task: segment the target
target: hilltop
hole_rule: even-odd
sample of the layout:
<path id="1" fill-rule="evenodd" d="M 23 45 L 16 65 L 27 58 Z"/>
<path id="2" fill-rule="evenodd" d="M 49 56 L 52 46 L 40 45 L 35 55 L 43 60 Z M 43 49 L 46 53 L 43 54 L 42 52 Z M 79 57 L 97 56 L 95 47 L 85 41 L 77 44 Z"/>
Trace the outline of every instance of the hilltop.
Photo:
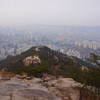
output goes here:
<path id="1" fill-rule="evenodd" d="M 7 57 L 5 60 L 0 61 L 0 69 L 3 70 L 9 71 L 17 73 L 25 72 L 31 75 L 40 75 L 40 77 L 43 73 L 47 73 L 55 75 L 65 75 L 69 73 L 66 73 L 66 71 L 73 67 L 73 68 L 88 67 L 94 66 L 93 65 L 82 60 L 75 57 L 69 56 L 60 52 L 53 50 L 45 46 L 35 46 L 26 51 L 20 54 L 21 55 Z"/>

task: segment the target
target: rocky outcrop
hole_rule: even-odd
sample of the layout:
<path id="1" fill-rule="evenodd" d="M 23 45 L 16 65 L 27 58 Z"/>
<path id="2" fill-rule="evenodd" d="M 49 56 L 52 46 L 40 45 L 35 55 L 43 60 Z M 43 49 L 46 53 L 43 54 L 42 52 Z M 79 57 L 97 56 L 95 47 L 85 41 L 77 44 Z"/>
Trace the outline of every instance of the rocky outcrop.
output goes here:
<path id="1" fill-rule="evenodd" d="M 61 99 L 52 93 L 50 93 L 48 89 L 43 86 L 42 87 L 41 81 L 43 80 L 36 78 L 35 78 L 29 81 L 30 80 L 23 80 L 15 78 L 12 79 L 8 81 L 4 81 L 2 80 L 0 84 L 0 100 L 61 100 Z"/>
<path id="2" fill-rule="evenodd" d="M 72 79 L 68 78 L 56 78 L 52 76 L 50 77 L 51 76 L 47 77 L 46 77 L 42 79 L 40 78 L 36 78 L 34 77 L 33 79 L 29 80 L 24 79 L 20 79 L 16 77 L 11 78 L 11 80 L 9 80 L 5 81 L 1 80 L 0 85 L 0 100 L 79 100 L 79 91 L 73 87 L 79 86 L 80 84 L 76 82 Z"/>
<path id="3" fill-rule="evenodd" d="M 99 95 L 95 95 L 93 91 L 95 90 L 95 88 L 91 88 L 94 90 L 90 91 L 91 87 L 89 86 L 86 87 L 88 88 L 83 88 L 83 85 L 75 81 L 71 78 L 58 77 L 58 78 L 54 76 L 46 74 L 44 74 L 42 78 L 30 77 L 23 73 L 23 75 L 16 75 L 14 76 L 7 73 L 3 73 L 3 77 L 3 78 L 0 79 L 0 100 L 100 100 L 100 96 Z M 10 75 L 9 80 L 7 79 L 6 78 L 7 75 Z M 2 74 L 0 74 L 1 77 L 2 75 Z M 11 77 L 12 76 L 14 77 Z"/>
<path id="4" fill-rule="evenodd" d="M 79 98 L 80 94 L 78 89 L 75 87 L 81 86 L 81 84 L 77 82 L 76 83 L 73 79 L 69 78 L 65 78 L 51 79 L 51 80 L 48 78 L 47 77 L 44 83 L 44 87 L 45 85 L 48 89 L 50 91 L 59 97 L 63 100 L 79 100 Z"/>
<path id="5" fill-rule="evenodd" d="M 28 66 L 32 64 L 36 64 L 41 63 L 41 61 L 39 57 L 40 56 L 30 56 L 28 57 L 27 57 L 23 60 L 23 64 L 26 66 Z"/>

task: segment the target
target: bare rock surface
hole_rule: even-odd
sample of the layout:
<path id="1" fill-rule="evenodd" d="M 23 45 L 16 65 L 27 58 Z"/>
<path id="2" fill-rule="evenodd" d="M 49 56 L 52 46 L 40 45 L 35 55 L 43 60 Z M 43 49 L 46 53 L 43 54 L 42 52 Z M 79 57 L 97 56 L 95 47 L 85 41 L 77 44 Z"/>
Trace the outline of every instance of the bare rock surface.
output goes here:
<path id="1" fill-rule="evenodd" d="M 53 78 L 53 79 L 49 77 L 48 78 L 46 77 L 43 79 L 38 78 L 34 78 L 30 80 L 23 79 L 19 79 L 15 77 L 10 80 L 5 80 L 7 81 L 1 80 L 0 81 L 0 100 L 79 100 L 79 91 L 73 88 L 74 87 L 79 86 L 80 84 L 69 78 Z"/>
<path id="2" fill-rule="evenodd" d="M 40 56 L 28 56 L 30 57 L 26 57 L 23 61 L 24 65 L 27 66 L 31 64 L 34 64 L 41 63 L 41 61 L 39 57 Z"/>
<path id="3" fill-rule="evenodd" d="M 47 82 L 47 79 L 45 83 L 44 81 L 44 86 L 46 86 L 49 90 L 50 91 L 59 97 L 63 99 L 61 100 L 79 100 L 79 91 L 76 87 L 82 86 L 81 85 L 81 84 L 77 82 L 70 78 L 65 78 L 51 79 L 50 81 L 49 77 Z"/>

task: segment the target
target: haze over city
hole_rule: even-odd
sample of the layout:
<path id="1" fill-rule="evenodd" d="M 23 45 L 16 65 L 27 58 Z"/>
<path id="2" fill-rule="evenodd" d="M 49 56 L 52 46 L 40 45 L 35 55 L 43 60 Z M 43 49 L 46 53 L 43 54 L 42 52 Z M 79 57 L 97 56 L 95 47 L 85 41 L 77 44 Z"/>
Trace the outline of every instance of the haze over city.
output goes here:
<path id="1" fill-rule="evenodd" d="M 0 0 L 0 25 L 11 25 L 16 24 L 14 25 L 33 24 L 37 24 L 54 25 L 61 25 L 78 26 L 100 26 L 100 0 Z"/>

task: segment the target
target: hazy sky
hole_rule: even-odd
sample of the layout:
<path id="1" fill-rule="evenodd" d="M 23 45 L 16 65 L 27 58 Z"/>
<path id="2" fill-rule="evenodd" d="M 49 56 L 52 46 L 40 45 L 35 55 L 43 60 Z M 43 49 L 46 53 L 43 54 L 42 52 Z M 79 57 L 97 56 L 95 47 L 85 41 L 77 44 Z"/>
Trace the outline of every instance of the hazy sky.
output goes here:
<path id="1" fill-rule="evenodd" d="M 45 24 L 62 25 L 81 25 L 96 26 L 100 25 L 100 0 L 0 0 L 0 23 L 1 25 L 10 24 Z"/>

